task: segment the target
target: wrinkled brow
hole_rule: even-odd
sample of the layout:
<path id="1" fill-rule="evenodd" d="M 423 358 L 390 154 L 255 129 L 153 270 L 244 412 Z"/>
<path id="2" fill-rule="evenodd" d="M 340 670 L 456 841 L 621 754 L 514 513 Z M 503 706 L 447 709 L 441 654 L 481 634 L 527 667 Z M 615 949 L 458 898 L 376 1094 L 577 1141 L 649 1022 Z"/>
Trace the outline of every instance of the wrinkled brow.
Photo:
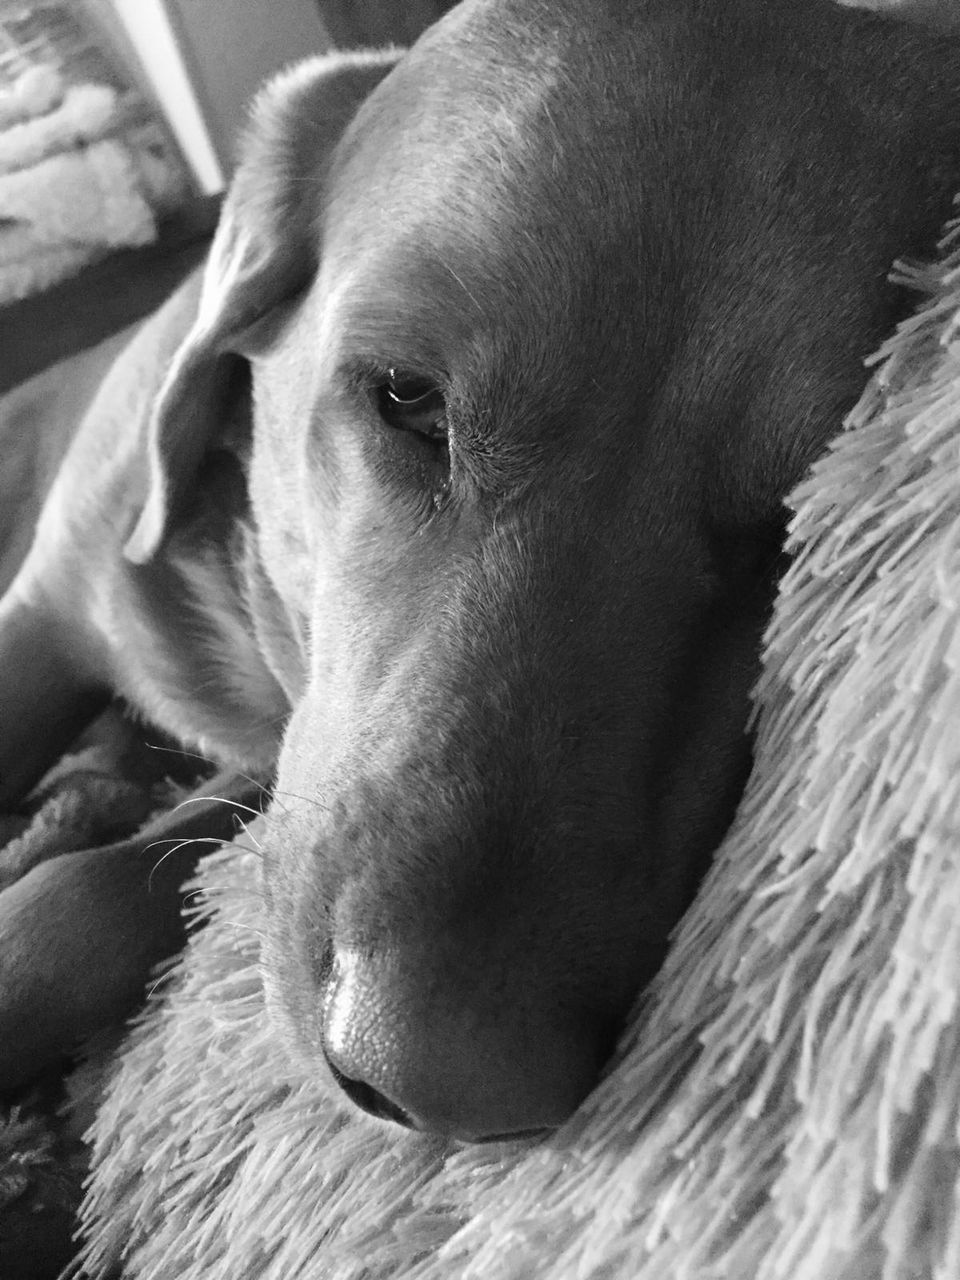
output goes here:
<path id="1" fill-rule="evenodd" d="M 334 327 L 341 356 L 357 361 L 366 359 L 375 365 L 391 365 L 418 370 L 441 381 L 449 377 L 458 354 L 475 345 L 476 336 L 490 323 L 491 288 L 482 288 L 440 257 L 417 252 L 406 256 L 400 249 L 369 257 L 360 268 L 350 271 L 336 291 Z"/>

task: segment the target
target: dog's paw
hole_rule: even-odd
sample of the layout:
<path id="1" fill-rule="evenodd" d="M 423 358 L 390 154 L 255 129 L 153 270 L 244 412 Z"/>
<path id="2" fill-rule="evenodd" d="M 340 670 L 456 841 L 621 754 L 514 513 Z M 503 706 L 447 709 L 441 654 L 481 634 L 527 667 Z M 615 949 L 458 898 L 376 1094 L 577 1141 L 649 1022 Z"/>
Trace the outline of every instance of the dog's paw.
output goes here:
<path id="1" fill-rule="evenodd" d="M 120 1022 L 142 998 L 152 967 L 162 957 L 176 950 L 182 939 L 178 893 L 175 902 L 159 902 L 147 887 L 140 849 L 132 841 L 54 857 L 42 863 L 0 893 L 0 1093 L 17 1088 L 101 1028 Z"/>

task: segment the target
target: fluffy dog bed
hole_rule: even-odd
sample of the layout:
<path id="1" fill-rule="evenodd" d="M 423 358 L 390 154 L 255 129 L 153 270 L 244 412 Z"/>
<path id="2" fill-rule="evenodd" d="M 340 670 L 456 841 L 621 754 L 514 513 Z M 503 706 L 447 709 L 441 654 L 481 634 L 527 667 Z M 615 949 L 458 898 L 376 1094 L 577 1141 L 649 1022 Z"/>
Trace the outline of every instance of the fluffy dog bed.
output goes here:
<path id="1" fill-rule="evenodd" d="M 232 851 L 208 859 L 201 876 L 210 920 L 150 1005 L 115 1072 L 93 1129 L 93 1176 L 84 1210 L 86 1267 L 97 1278 L 120 1261 L 139 1280 L 448 1280 L 456 1278 L 593 1280 L 955 1280 L 960 1271 L 960 579 L 960 250 L 947 241 L 938 268 L 902 270 L 925 295 L 920 312 L 881 353 L 881 368 L 838 441 L 793 498 L 795 563 L 785 580 L 767 640 L 755 771 L 737 818 L 610 1075 L 559 1135 L 535 1149 L 453 1148 L 347 1113 L 317 1080 L 293 1077 L 265 1015 L 258 963 L 258 854 Z"/>

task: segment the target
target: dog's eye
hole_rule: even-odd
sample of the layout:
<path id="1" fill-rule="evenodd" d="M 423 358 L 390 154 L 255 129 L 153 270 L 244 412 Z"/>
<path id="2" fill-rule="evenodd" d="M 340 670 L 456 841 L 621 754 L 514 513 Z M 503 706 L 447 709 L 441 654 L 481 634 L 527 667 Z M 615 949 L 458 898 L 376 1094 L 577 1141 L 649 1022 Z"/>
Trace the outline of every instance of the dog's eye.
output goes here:
<path id="1" fill-rule="evenodd" d="M 414 432 L 440 442 L 446 439 L 445 399 L 442 391 L 428 379 L 421 375 L 391 368 L 385 380 L 377 387 L 377 405 L 381 418 L 391 427 Z"/>

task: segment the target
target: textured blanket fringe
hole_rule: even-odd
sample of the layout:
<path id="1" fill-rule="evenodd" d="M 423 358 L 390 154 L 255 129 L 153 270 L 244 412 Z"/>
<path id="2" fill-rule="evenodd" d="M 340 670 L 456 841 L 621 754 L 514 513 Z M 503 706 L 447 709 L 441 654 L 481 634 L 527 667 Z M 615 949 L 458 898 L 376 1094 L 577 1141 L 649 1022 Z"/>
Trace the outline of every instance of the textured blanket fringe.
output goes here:
<path id="1" fill-rule="evenodd" d="M 634 1024 L 617 1067 L 555 1140 L 528 1152 L 499 1148 L 456 1151 L 343 1114 L 316 1082 L 291 1078 L 267 1025 L 256 965 L 256 857 L 216 856 L 205 865 L 213 919 L 135 1034 L 95 1127 L 94 1175 L 85 1210 L 89 1273 L 99 1277 L 119 1257 L 140 1280 L 533 1280 L 955 1280 L 960 1273 L 960 1013 L 960 625 L 960 256 L 950 232 L 939 266 L 899 268 L 926 301 L 878 355 L 878 373 L 837 441 L 796 493 L 791 538 L 797 556 L 781 588 L 759 689 L 757 764 L 737 821 Z"/>

